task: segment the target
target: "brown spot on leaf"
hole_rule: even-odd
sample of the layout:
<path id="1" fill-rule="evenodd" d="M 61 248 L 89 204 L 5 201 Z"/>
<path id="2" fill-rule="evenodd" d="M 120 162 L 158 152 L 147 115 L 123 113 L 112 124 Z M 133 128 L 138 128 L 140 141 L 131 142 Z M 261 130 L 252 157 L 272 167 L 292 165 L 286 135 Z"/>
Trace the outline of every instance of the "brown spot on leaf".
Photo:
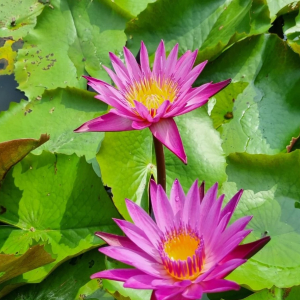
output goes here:
<path id="1" fill-rule="evenodd" d="M 223 25 L 219 27 L 219 30 L 223 29 L 224 26 Z"/>
<path id="2" fill-rule="evenodd" d="M 55 108 L 55 107 L 54 107 L 50 109 L 49 113 L 53 114 L 52 113 L 54 112 Z"/>
<path id="3" fill-rule="evenodd" d="M 0 215 L 5 213 L 6 212 L 6 208 L 5 207 L 1 205 L 0 208 Z"/>
<path id="4" fill-rule="evenodd" d="M 231 112 L 227 112 L 224 116 L 224 118 L 228 120 L 233 118 L 233 113 Z"/>
<path id="5" fill-rule="evenodd" d="M 0 61 L 0 70 L 5 70 L 8 65 L 8 61 L 4 58 L 1 58 Z"/>
<path id="6" fill-rule="evenodd" d="M 292 137 L 292 138 L 289 145 L 287 147 L 286 145 L 287 153 L 291 153 L 289 152 L 293 151 L 294 146 L 299 143 L 300 143 L 300 134 L 296 137 Z"/>
<path id="7" fill-rule="evenodd" d="M 16 21 L 15 17 L 13 17 L 10 25 L 13 27 L 17 26 L 16 25 Z"/>
<path id="8" fill-rule="evenodd" d="M 27 114 L 32 112 L 32 109 L 27 109 L 24 113 L 25 117 Z"/>

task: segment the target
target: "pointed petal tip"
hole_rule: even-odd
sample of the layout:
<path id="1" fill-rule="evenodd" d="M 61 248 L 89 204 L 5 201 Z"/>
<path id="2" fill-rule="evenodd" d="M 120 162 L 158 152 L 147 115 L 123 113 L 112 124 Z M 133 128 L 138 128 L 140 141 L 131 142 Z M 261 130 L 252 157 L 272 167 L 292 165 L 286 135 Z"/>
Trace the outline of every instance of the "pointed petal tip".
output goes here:
<path id="1" fill-rule="evenodd" d="M 90 277 L 90 279 L 93 279 L 100 278 L 98 274 L 99 273 L 94 273 L 96 274 L 92 274 Z"/>
<path id="2" fill-rule="evenodd" d="M 80 133 L 88 131 L 88 127 L 84 124 L 74 130 L 73 131 L 73 132 L 78 133 Z"/>

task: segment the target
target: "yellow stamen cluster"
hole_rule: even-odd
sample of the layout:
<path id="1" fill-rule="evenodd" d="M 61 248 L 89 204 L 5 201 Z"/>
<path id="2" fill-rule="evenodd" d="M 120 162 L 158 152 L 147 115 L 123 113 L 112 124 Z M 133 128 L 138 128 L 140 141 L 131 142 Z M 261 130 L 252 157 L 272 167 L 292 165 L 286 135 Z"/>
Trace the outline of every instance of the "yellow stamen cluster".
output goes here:
<path id="1" fill-rule="evenodd" d="M 170 79 L 158 79 L 150 78 L 148 79 L 144 79 L 130 86 L 127 91 L 125 95 L 126 100 L 127 100 L 131 107 L 135 107 L 134 100 L 143 104 L 150 112 L 154 112 L 154 116 L 157 109 L 164 101 L 169 100 L 171 104 L 176 99 L 178 92 L 177 84 Z"/>
<path id="2" fill-rule="evenodd" d="M 181 280 L 193 280 L 199 276 L 202 272 L 203 265 L 204 261 L 204 246 L 202 238 L 200 238 L 192 231 L 188 229 L 182 229 L 169 232 L 168 234 L 163 242 L 162 247 L 162 258 L 164 266 L 167 272 L 174 278 Z"/>
<path id="3" fill-rule="evenodd" d="M 171 260 L 187 260 L 188 257 L 192 257 L 197 249 L 199 245 L 200 241 L 199 239 L 192 237 L 186 233 L 184 233 L 170 239 L 166 241 L 164 245 L 164 250 Z"/>

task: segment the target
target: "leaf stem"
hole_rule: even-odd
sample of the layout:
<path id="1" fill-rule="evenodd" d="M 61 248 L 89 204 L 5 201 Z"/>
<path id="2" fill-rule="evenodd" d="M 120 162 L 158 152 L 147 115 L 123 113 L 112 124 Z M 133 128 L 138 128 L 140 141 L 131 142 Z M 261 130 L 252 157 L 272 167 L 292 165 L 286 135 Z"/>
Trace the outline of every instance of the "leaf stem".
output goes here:
<path id="1" fill-rule="evenodd" d="M 160 184 L 164 190 L 165 192 L 166 190 L 166 176 L 165 161 L 163 145 L 154 135 L 153 138 L 153 139 L 156 157 L 157 169 L 157 184 Z"/>

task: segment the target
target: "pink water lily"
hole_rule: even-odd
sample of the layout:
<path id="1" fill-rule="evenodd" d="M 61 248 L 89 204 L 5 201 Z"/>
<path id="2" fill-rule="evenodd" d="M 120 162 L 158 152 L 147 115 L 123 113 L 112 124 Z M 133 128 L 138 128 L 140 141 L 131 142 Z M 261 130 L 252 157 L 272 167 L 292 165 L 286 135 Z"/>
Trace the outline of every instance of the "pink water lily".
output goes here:
<path id="1" fill-rule="evenodd" d="M 114 54 L 110 52 L 110 58 L 115 72 L 103 66 L 115 84 L 116 88 L 105 82 L 85 75 L 89 85 L 99 94 L 95 97 L 113 107 L 108 113 L 85 123 L 74 131 L 77 132 L 100 131 L 100 132 L 115 131 L 140 130 L 148 127 L 154 136 L 185 163 L 187 162 L 186 156 L 179 132 L 173 117 L 187 113 L 207 103 L 208 99 L 229 84 L 230 80 L 223 81 L 215 84 L 207 83 L 199 87 L 193 88 L 192 85 L 203 69 L 207 61 L 200 64 L 193 68 L 197 55 L 197 50 L 193 52 L 188 51 L 177 60 L 178 52 L 178 44 L 173 48 L 167 58 L 163 41 L 162 40 L 156 51 L 152 72 L 150 68 L 147 50 L 142 41 L 140 51 L 140 66 L 137 62 L 133 54 L 124 46 L 124 54 L 126 65 Z"/>
<path id="2" fill-rule="evenodd" d="M 151 201 L 156 222 L 140 207 L 130 200 L 126 200 L 127 209 L 134 223 L 116 219 L 115 222 L 127 236 L 119 236 L 101 232 L 95 233 L 110 245 L 98 250 L 108 256 L 134 267 L 130 269 L 121 269 L 105 270 L 95 274 L 90 278 L 105 278 L 125 282 L 124 287 L 139 289 L 153 289 L 152 300 L 177 300 L 200 299 L 203 293 L 210 293 L 231 290 L 238 290 L 239 286 L 237 283 L 224 279 L 228 274 L 241 265 L 269 242 L 270 236 L 250 243 L 240 245 L 241 241 L 252 231 L 246 227 L 253 216 L 242 217 L 228 226 L 229 221 L 242 194 L 242 189 L 222 208 L 224 195 L 217 198 L 218 184 L 213 185 L 204 195 L 204 184 L 199 189 L 197 180 L 192 186 L 186 196 L 179 182 L 175 179 L 169 201 L 161 186 L 152 181 L 150 187 Z"/>

